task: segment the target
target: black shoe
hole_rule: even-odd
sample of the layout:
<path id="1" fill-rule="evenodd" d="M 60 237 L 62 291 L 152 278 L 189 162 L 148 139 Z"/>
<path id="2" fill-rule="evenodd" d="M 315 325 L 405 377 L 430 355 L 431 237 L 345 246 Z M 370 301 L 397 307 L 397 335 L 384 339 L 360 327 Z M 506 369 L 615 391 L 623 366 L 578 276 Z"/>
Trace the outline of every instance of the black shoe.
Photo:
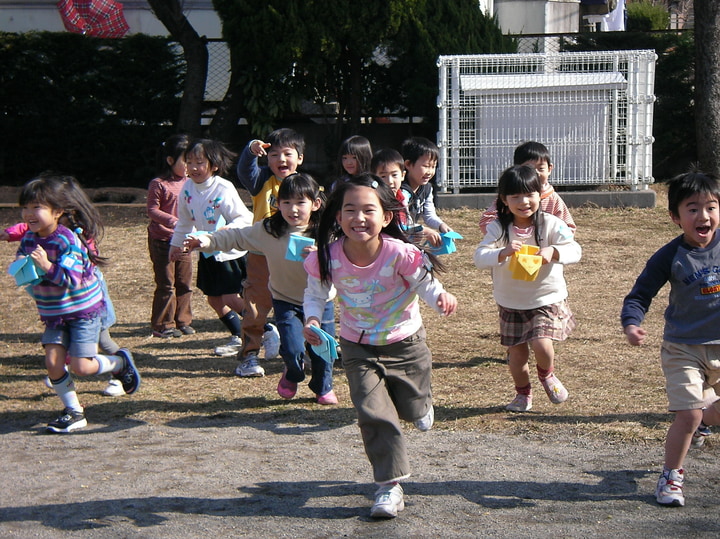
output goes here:
<path id="1" fill-rule="evenodd" d="M 192 335 L 196 333 L 196 330 L 190 326 L 183 326 L 179 328 L 180 332 L 185 335 Z"/>
<path id="2" fill-rule="evenodd" d="M 153 331 L 153 337 L 164 339 L 181 337 L 183 334 L 181 331 L 175 328 L 169 328 L 162 331 Z"/>
<path id="3" fill-rule="evenodd" d="M 53 433 L 68 433 L 74 430 L 80 429 L 87 426 L 87 422 L 85 418 L 84 413 L 75 411 L 69 408 L 65 408 L 59 417 L 48 424 L 46 430 Z"/>
<path id="4" fill-rule="evenodd" d="M 120 348 L 117 353 L 119 355 L 123 357 L 125 361 L 125 365 L 121 371 L 117 374 L 113 374 L 113 377 L 120 381 L 126 394 L 131 394 L 137 391 L 141 383 L 141 377 L 135 366 L 132 355 L 128 349 Z"/>

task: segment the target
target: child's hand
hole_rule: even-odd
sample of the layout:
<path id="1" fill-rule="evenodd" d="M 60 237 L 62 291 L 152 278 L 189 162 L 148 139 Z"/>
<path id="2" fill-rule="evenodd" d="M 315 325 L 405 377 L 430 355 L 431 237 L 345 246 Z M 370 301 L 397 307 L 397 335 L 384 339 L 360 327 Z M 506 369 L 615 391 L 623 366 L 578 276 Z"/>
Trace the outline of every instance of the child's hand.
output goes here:
<path id="1" fill-rule="evenodd" d="M 199 238 L 191 236 L 184 238 L 183 247 L 186 252 L 190 252 L 197 249 L 201 246 L 201 242 Z"/>
<path id="2" fill-rule="evenodd" d="M 257 157 L 261 157 L 267 155 L 266 150 L 268 148 L 272 145 L 259 140 L 254 140 L 250 146 L 250 151 Z"/>
<path id="3" fill-rule="evenodd" d="M 42 246 L 38 245 L 29 255 L 37 267 L 40 268 L 47 273 L 50 269 L 52 265 L 47 256 L 47 253 Z"/>
<path id="4" fill-rule="evenodd" d="M 557 252 L 554 247 L 550 246 L 549 247 L 545 247 L 539 250 L 537 254 L 539 256 L 543 259 L 542 264 L 550 264 L 553 260 L 557 260 Z"/>
<path id="5" fill-rule="evenodd" d="M 519 252 L 523 245 L 522 241 L 518 240 L 513 240 L 503 249 L 500 252 L 498 256 L 500 262 L 508 258 L 517 252 Z"/>
<path id="6" fill-rule="evenodd" d="M 448 225 L 444 223 L 441 223 L 440 227 L 439 225 L 439 231 L 440 233 L 444 233 L 451 232 L 453 229 L 448 226 Z"/>
<path id="7" fill-rule="evenodd" d="M 307 320 L 303 330 L 303 335 L 307 343 L 311 345 L 317 345 L 321 344 L 321 339 L 319 335 L 314 332 L 311 328 L 311 326 L 320 327 L 320 324 L 317 318 L 311 317 Z"/>
<path id="8" fill-rule="evenodd" d="M 445 292 L 440 294 L 437 301 L 437 304 L 441 311 L 444 316 L 448 316 L 455 313 L 457 309 L 457 298 L 453 295 L 449 293 Z"/>
<path id="9" fill-rule="evenodd" d="M 647 334 L 646 330 L 638 326 L 630 324 L 624 328 L 624 332 L 626 336 L 628 341 L 630 345 L 637 346 L 643 344 L 644 341 Z"/>
<path id="10" fill-rule="evenodd" d="M 301 255 L 304 259 L 312 252 L 317 250 L 317 246 L 313 244 L 314 245 L 309 245 L 303 248 Z"/>
<path id="11" fill-rule="evenodd" d="M 436 231 L 427 227 L 423 227 L 423 233 L 425 240 L 433 246 L 437 247 L 442 244 L 442 239 L 438 231 Z"/>

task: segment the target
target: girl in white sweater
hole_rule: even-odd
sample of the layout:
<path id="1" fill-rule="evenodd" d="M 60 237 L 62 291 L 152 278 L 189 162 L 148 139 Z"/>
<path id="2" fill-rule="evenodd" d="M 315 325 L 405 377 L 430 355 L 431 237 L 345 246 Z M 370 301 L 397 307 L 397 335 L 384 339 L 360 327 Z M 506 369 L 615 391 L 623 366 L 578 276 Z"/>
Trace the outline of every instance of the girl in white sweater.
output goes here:
<path id="1" fill-rule="evenodd" d="M 287 260 L 286 255 L 293 234 L 314 239 L 324 202 L 319 186 L 308 174 L 296 173 L 285 178 L 281 183 L 278 194 L 278 211 L 271 216 L 244 229 L 231 228 L 191 237 L 184 241 L 188 249 L 198 249 L 203 252 L 233 249 L 250 250 L 261 253 L 266 257 L 269 271 L 269 283 L 276 323 L 280 336 L 280 351 L 285 367 L 277 388 L 278 395 L 286 399 L 294 398 L 299 384 L 305 378 L 304 365 L 309 359 L 312 375 L 308 385 L 319 404 L 333 405 L 338 402 L 333 389 L 332 379 L 333 361 L 319 356 L 310 347 L 306 347 L 303 335 L 304 316 L 303 305 L 304 292 L 307 284 L 307 275 L 302 260 Z M 334 318 L 332 301 L 325 304 L 321 329 L 334 336 Z M 315 247 L 306 245 L 303 250 L 305 254 Z"/>
<path id="2" fill-rule="evenodd" d="M 529 166 L 512 166 L 503 172 L 498 182 L 497 219 L 488 225 L 486 235 L 474 253 L 475 266 L 492 269 L 494 297 L 499 307 L 501 343 L 508 347 L 509 368 L 515 385 L 516 397 L 506 408 L 511 411 L 529 411 L 533 405 L 528 361 L 530 348 L 534 352 L 539 379 L 552 403 L 559 404 L 568 398 L 567 390 L 554 374 L 554 350 L 552 342 L 565 340 L 575 326 L 575 321 L 567 302 L 568 294 L 563 274 L 563 265 L 578 262 L 581 256 L 581 248 L 574 240 L 573 232 L 563 221 L 540 210 L 540 182 L 536 171 Z M 513 277 L 510 262 L 524 245 L 536 246 L 542 263 L 534 280 L 519 280 Z"/>

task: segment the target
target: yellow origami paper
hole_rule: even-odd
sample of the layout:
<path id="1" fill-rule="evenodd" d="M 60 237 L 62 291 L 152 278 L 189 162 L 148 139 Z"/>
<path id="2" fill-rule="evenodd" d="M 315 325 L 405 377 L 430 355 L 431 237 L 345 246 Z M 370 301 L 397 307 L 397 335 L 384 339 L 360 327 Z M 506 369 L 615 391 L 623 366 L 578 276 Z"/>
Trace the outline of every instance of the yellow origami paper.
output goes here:
<path id="1" fill-rule="evenodd" d="M 513 279 L 528 281 L 534 281 L 536 278 L 542 265 L 542 257 L 535 254 L 539 251 L 539 247 L 531 245 L 523 245 L 521 249 L 511 257 L 509 264 L 509 269 L 512 273 Z"/>

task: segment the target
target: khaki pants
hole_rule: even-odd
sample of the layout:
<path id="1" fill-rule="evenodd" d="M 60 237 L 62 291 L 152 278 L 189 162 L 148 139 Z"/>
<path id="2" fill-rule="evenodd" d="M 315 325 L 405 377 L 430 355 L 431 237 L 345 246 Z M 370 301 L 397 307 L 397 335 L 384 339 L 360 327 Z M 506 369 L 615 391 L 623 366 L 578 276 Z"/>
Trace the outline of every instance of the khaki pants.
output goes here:
<path id="1" fill-rule="evenodd" d="M 252 352 L 258 353 L 261 347 L 261 341 L 268 315 L 272 307 L 272 297 L 268 287 L 269 273 L 265 256 L 252 253 L 248 253 L 246 257 L 246 270 L 247 276 L 243 284 L 243 297 L 245 307 L 242 314 L 242 347 L 238 359 L 242 359 Z"/>
<path id="2" fill-rule="evenodd" d="M 406 445 L 399 419 L 414 421 L 426 415 L 432 403 L 431 388 L 431 353 L 427 346 L 425 331 L 422 327 L 417 333 L 399 342 L 382 346 L 357 344 L 341 338 L 341 344 L 343 363 L 351 393 L 351 398 L 356 410 L 366 453 L 372 466 L 375 482 L 382 483 L 405 478 L 410 474 Z"/>

